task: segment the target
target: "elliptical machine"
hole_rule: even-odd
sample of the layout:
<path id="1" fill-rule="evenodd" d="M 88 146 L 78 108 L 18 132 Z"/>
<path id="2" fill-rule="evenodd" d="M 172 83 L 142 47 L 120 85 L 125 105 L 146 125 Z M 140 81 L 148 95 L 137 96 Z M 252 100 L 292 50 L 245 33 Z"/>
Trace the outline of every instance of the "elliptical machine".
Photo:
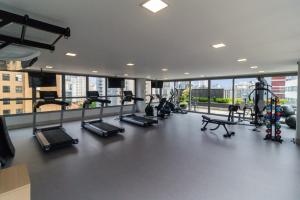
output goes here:
<path id="1" fill-rule="evenodd" d="M 151 105 L 154 98 L 151 94 L 150 96 L 150 100 L 145 109 L 145 113 L 147 117 L 154 117 L 154 109 L 152 105 Z"/>
<path id="2" fill-rule="evenodd" d="M 170 95 L 171 93 L 171 96 L 169 100 L 170 103 L 169 104 L 170 108 L 172 108 L 172 112 L 174 113 L 187 114 L 188 112 L 180 107 L 180 103 L 178 95 L 179 93 L 178 89 L 174 89 L 176 90 L 171 90 Z M 173 105 L 170 105 L 171 104 Z"/>

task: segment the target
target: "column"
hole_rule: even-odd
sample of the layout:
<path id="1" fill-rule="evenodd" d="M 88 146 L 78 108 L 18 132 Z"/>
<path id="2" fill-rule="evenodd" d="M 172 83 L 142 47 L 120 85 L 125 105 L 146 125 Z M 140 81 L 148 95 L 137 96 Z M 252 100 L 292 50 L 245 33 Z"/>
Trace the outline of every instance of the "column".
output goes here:
<path id="1" fill-rule="evenodd" d="M 296 139 L 296 143 L 299 144 L 300 144 L 300 75 L 299 77 L 300 73 L 299 74 L 300 70 L 300 61 L 298 61 L 298 81 L 297 96 L 297 122 L 296 126 L 297 124 Z"/>
<path id="2" fill-rule="evenodd" d="M 136 97 L 142 98 L 145 99 L 145 93 L 146 83 L 146 79 L 138 78 L 140 79 L 136 79 Z M 146 104 L 145 105 L 145 101 L 139 101 L 136 106 L 136 112 L 144 112 Z"/>

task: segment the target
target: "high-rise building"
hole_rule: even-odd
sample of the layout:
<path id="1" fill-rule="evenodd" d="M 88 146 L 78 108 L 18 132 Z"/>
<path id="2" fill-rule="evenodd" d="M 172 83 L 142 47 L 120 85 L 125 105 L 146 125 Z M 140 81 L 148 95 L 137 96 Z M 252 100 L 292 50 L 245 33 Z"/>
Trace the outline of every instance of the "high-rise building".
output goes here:
<path id="1" fill-rule="evenodd" d="M 283 99 L 285 98 L 285 89 L 286 77 L 284 76 L 275 76 L 277 77 L 272 77 L 271 82 L 272 87 L 272 91 L 280 98 Z"/>

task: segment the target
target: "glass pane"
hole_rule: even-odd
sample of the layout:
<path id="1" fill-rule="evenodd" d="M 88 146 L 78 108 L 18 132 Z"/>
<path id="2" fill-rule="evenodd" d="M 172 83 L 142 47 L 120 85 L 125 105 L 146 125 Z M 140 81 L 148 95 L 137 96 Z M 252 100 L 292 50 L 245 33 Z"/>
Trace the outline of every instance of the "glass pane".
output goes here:
<path id="1" fill-rule="evenodd" d="M 265 79 L 267 80 L 268 84 L 272 86 L 271 89 L 271 91 L 277 95 L 280 99 L 282 105 L 290 105 L 294 107 L 295 109 L 297 106 L 297 94 L 298 80 L 297 76 L 277 76 L 273 77 L 266 77 Z"/>
<path id="2" fill-rule="evenodd" d="M 29 73 L 21 72 L 20 72 L 0 71 L 0 99 L 7 98 L 13 98 L 11 99 L 18 98 L 32 98 L 32 91 L 30 87 L 29 89 L 28 74 Z"/>
<path id="3" fill-rule="evenodd" d="M 24 100 L 20 101 L 10 100 L 1 100 L 0 103 L 0 115 L 6 115 L 19 114 L 28 113 L 32 113 L 32 100 Z"/>
<path id="4" fill-rule="evenodd" d="M 162 97 L 164 97 L 168 99 L 170 98 L 171 89 L 172 90 L 174 90 L 174 82 L 164 82 L 163 85 L 162 93 Z"/>
<path id="5" fill-rule="evenodd" d="M 231 79 L 224 79 L 222 80 L 212 80 L 211 83 L 211 92 L 210 90 L 211 98 L 211 113 L 215 114 L 228 115 L 228 106 L 233 103 L 232 100 L 232 86 L 233 80 Z"/>
<path id="6" fill-rule="evenodd" d="M 253 111 L 253 102 L 251 101 L 249 101 L 249 95 L 253 90 L 256 82 L 258 81 L 257 78 L 243 78 L 239 79 L 235 79 L 234 91 L 234 103 L 240 105 L 240 107 L 241 111 L 238 112 L 242 112 L 244 109 L 245 107 L 245 117 L 251 117 L 251 108 Z"/>
<path id="7" fill-rule="evenodd" d="M 133 94 L 135 94 L 135 80 L 127 79 L 125 79 L 125 86 L 124 90 L 127 91 L 132 91 Z"/>
<path id="8" fill-rule="evenodd" d="M 66 101 L 67 102 L 71 105 L 66 108 L 68 110 L 81 109 L 83 106 L 83 104 L 85 100 L 85 98 L 67 98 Z"/>
<path id="9" fill-rule="evenodd" d="M 93 77 L 89 77 L 89 91 L 98 91 L 100 96 L 105 96 L 106 84 L 106 80 L 105 78 Z"/>
<path id="10" fill-rule="evenodd" d="M 107 105 L 110 106 L 114 106 L 121 105 L 121 97 L 108 97 L 109 100 L 111 100 L 111 103 Z"/>
<path id="11" fill-rule="evenodd" d="M 38 87 L 36 88 L 37 92 L 37 98 L 40 98 L 39 91 L 56 91 L 59 98 L 60 97 L 61 99 L 62 95 L 62 76 L 60 75 L 56 75 L 56 87 Z"/>
<path id="12" fill-rule="evenodd" d="M 125 79 L 125 87 L 122 89 L 125 91 L 132 91 L 133 94 L 135 94 L 135 80 L 127 79 Z M 110 96 L 122 96 L 123 94 L 122 95 L 122 90 L 119 88 L 107 88 L 107 95 Z"/>
<path id="13" fill-rule="evenodd" d="M 151 95 L 151 81 L 146 81 L 145 84 L 145 95 L 148 96 L 146 95 Z"/>
<path id="14" fill-rule="evenodd" d="M 121 96 L 122 94 L 122 90 L 119 88 L 107 88 L 107 95 L 110 96 Z"/>
<path id="15" fill-rule="evenodd" d="M 208 100 L 209 102 L 208 93 L 208 80 L 201 80 L 197 81 L 191 81 L 191 103 L 191 110 L 195 112 L 200 112 L 207 113 L 208 111 Z"/>
<path id="16" fill-rule="evenodd" d="M 37 112 L 44 112 L 55 111 L 59 111 L 61 110 L 61 106 L 57 105 L 54 105 L 51 104 L 42 106 L 38 109 L 37 108 Z M 60 100 L 62 99 L 57 99 Z"/>
<path id="17" fill-rule="evenodd" d="M 179 82 L 175 82 L 174 99 L 174 103 L 178 103 L 179 101 L 179 106 L 183 109 L 189 109 L 190 93 L 189 85 L 189 81 L 177 81 Z"/>
<path id="18" fill-rule="evenodd" d="M 86 95 L 86 77 L 84 76 L 80 76 L 66 75 L 65 78 L 65 83 L 66 97 L 85 97 Z"/>

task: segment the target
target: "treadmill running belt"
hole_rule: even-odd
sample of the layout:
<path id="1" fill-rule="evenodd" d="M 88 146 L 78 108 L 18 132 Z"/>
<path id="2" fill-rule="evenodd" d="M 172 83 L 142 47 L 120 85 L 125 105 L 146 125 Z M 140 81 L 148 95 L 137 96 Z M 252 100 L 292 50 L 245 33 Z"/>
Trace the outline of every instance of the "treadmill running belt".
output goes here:
<path id="1" fill-rule="evenodd" d="M 131 118 L 137 121 L 147 123 L 152 123 L 156 120 L 145 118 L 146 117 L 137 116 L 130 116 Z"/>
<path id="2" fill-rule="evenodd" d="M 102 130 L 109 132 L 119 132 L 120 128 L 117 127 L 107 123 L 101 122 L 95 122 L 90 124 Z"/>
<path id="3" fill-rule="evenodd" d="M 44 136 L 48 141 L 51 145 L 57 145 L 72 144 L 73 140 L 71 137 L 62 130 L 60 129 L 54 129 L 56 130 L 51 130 L 43 131 L 43 134 Z"/>

